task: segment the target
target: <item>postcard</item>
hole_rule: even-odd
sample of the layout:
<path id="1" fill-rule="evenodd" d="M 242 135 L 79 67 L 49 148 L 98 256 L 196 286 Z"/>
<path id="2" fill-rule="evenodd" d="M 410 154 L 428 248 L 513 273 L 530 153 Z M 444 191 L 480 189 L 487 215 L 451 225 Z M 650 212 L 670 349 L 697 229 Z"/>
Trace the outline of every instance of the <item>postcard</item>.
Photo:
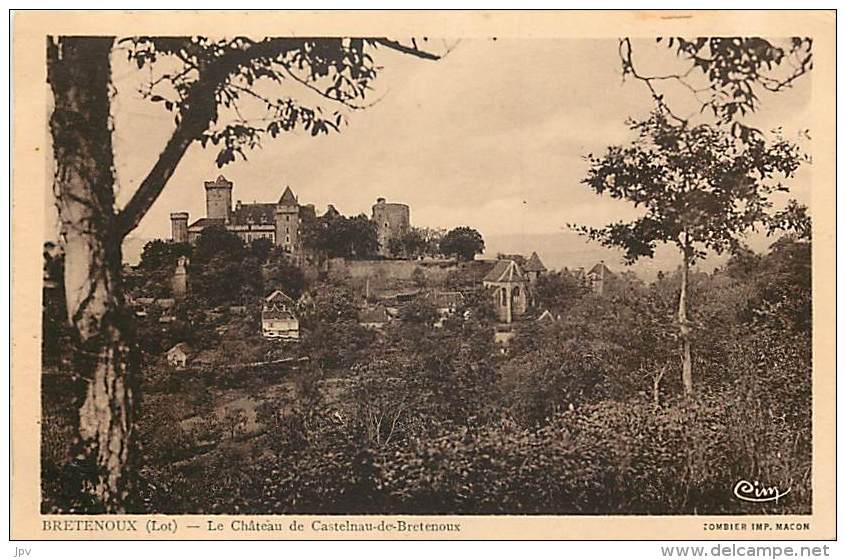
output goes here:
<path id="1" fill-rule="evenodd" d="M 302 539 L 805 540 L 835 538 L 835 12 L 831 11 L 230 11 L 18 11 L 13 15 L 12 352 L 12 535 L 13 539 Z"/>

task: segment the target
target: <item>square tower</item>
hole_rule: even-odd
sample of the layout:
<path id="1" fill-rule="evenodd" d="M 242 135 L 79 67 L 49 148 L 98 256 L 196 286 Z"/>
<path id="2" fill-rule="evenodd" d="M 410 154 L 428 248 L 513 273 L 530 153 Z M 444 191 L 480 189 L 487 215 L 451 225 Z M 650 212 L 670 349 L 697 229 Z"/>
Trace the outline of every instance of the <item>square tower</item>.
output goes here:
<path id="1" fill-rule="evenodd" d="M 233 183 L 221 175 L 214 181 L 205 181 L 207 215 L 206 217 L 212 219 L 222 219 L 226 225 L 230 222 L 232 211 L 232 195 Z"/>
<path id="2" fill-rule="evenodd" d="M 285 252 L 294 253 L 298 247 L 299 239 L 299 228 L 300 224 L 299 213 L 300 207 L 296 197 L 290 187 L 287 185 L 276 207 L 276 224 L 275 237 L 276 245 L 282 247 Z"/>

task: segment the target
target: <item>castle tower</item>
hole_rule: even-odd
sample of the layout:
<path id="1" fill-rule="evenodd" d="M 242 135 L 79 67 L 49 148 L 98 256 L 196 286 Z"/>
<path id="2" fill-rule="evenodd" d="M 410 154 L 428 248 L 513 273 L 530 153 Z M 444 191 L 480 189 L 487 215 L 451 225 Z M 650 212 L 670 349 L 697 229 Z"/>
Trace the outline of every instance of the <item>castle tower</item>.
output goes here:
<path id="1" fill-rule="evenodd" d="M 397 203 L 387 203 L 385 199 L 380 196 L 372 208 L 372 220 L 376 224 L 379 244 L 379 253 L 384 256 L 390 256 L 389 246 L 392 239 L 398 239 L 410 231 L 410 209 L 408 205 Z"/>
<path id="2" fill-rule="evenodd" d="M 300 207 L 296 197 L 290 187 L 287 185 L 276 207 L 276 222 L 275 237 L 276 245 L 282 247 L 285 252 L 294 253 L 298 245 L 299 223 L 300 225 L 299 212 Z"/>
<path id="3" fill-rule="evenodd" d="M 226 225 L 230 222 L 232 211 L 232 195 L 233 183 L 229 181 L 222 174 L 214 181 L 205 181 L 207 218 L 216 219 L 222 219 Z"/>
<path id="4" fill-rule="evenodd" d="M 188 258 L 184 256 L 180 256 L 177 261 L 177 263 L 172 281 L 172 294 L 175 299 L 180 299 L 184 298 L 187 292 L 187 267 L 189 263 Z"/>
<path id="5" fill-rule="evenodd" d="M 184 243 L 188 242 L 188 226 L 189 214 L 186 212 L 175 212 L 170 214 L 172 233 L 171 240 L 177 243 Z"/>

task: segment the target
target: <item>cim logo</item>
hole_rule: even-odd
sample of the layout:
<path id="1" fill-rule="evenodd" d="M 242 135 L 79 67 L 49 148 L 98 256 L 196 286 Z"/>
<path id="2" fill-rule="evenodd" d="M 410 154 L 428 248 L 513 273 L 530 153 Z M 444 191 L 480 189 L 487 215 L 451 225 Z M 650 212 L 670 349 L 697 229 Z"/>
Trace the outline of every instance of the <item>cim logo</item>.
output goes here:
<path id="1" fill-rule="evenodd" d="M 739 480 L 734 487 L 733 492 L 736 497 L 741 500 L 751 502 L 768 502 L 773 501 L 777 502 L 791 491 L 791 487 L 782 492 L 775 486 L 765 486 L 756 480 L 752 482 L 745 480 Z"/>

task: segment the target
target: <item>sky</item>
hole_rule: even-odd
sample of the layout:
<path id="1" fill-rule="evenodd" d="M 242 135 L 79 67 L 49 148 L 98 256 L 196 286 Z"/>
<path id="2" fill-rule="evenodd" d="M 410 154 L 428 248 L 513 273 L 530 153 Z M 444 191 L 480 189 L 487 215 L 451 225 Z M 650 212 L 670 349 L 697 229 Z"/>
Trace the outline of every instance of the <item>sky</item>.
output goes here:
<path id="1" fill-rule="evenodd" d="M 600 258 L 619 268 L 621 253 L 589 244 L 571 232 L 566 224 L 575 223 L 597 226 L 639 215 L 629 203 L 599 196 L 580 182 L 588 169 L 583 157 L 630 138 L 625 120 L 645 116 L 653 104 L 643 83 L 622 80 L 616 40 L 547 39 L 446 41 L 454 47 L 440 61 L 428 61 L 380 49 L 374 58 L 383 68 L 374 84 L 373 106 L 351 113 L 340 133 L 313 138 L 303 131 L 266 140 L 261 149 L 247 153 L 249 158 L 218 169 L 214 162 L 217 150 L 194 145 L 186 154 L 166 188 L 132 236 L 138 240 L 170 236 L 169 212 L 188 211 L 192 221 L 205 215 L 204 182 L 223 174 L 234 183 L 233 201 L 276 201 L 288 184 L 303 203 L 314 203 L 319 213 L 331 202 L 344 214 L 368 213 L 377 197 L 409 204 L 413 226 L 452 228 L 463 224 L 478 229 L 487 241 L 486 257 L 494 257 L 497 251 L 539 253 L 550 268 L 590 266 Z M 150 168 L 173 129 L 172 119 L 164 109 L 141 99 L 138 90 L 151 75 L 127 63 L 125 53 L 116 52 L 113 62 L 115 96 L 112 107 L 119 206 L 125 203 Z M 810 79 L 802 79 L 791 91 L 762 98 L 762 108 L 750 122 L 766 130 L 781 125 L 789 138 L 809 123 Z M 640 70 L 665 69 L 676 60 L 652 40 L 634 44 Z M 808 204 L 810 196 L 810 170 L 800 170 L 790 195 Z M 685 111 L 693 107 L 691 96 L 683 91 L 669 89 L 667 98 Z M 642 270 L 666 269 L 672 262 L 673 251 L 665 252 Z M 313 99 L 300 85 L 284 92 Z M 755 238 L 751 244 L 762 250 L 767 243 Z M 327 111 L 338 108 L 325 99 L 321 104 Z"/>

